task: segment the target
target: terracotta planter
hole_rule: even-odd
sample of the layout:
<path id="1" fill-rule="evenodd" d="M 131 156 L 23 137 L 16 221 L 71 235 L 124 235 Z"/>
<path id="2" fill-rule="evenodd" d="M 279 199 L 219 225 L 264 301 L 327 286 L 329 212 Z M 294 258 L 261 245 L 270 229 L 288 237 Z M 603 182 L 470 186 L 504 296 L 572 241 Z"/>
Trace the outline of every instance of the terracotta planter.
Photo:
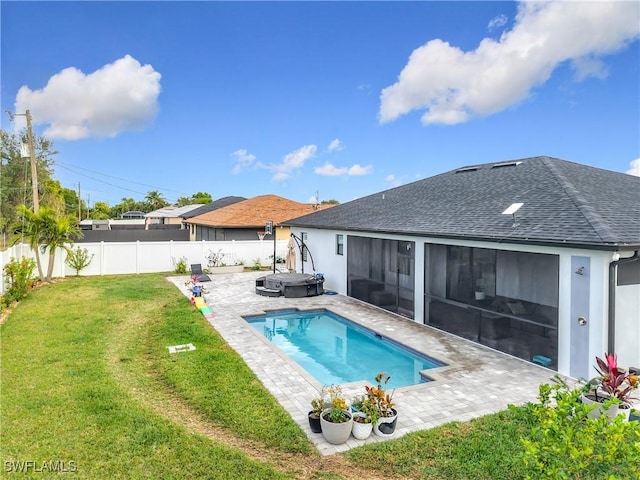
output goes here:
<path id="1" fill-rule="evenodd" d="M 321 422 L 322 434 L 329 443 L 336 444 L 341 444 L 347 441 L 351 434 L 353 423 L 352 413 L 343 409 L 343 413 L 348 416 L 349 420 L 341 423 L 334 423 L 329 421 L 325 418 L 329 411 L 328 409 L 323 411 L 321 418 Z"/>
<path id="2" fill-rule="evenodd" d="M 359 417 L 365 419 L 365 414 L 358 412 L 354 414 L 354 419 L 352 429 L 352 434 L 356 439 L 360 440 L 364 440 L 368 438 L 371 434 L 373 429 L 373 423 L 360 423 L 355 420 Z"/>
<path id="3" fill-rule="evenodd" d="M 380 417 L 373 427 L 373 430 L 376 435 L 383 437 L 388 437 L 392 436 L 395 432 L 396 425 L 397 421 L 397 411 L 393 408 L 394 415 L 389 417 Z"/>

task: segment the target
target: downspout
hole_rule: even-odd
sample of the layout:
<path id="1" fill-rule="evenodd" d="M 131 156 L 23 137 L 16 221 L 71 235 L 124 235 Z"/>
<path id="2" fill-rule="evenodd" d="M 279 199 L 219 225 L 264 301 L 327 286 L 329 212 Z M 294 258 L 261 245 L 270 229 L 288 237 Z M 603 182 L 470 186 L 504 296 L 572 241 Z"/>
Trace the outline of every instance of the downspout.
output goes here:
<path id="1" fill-rule="evenodd" d="M 634 262 L 640 260 L 637 249 L 632 256 L 612 261 L 609 266 L 609 294 L 608 317 L 608 352 L 613 353 L 615 352 L 615 312 L 616 290 L 616 272 L 618 265 Z"/>

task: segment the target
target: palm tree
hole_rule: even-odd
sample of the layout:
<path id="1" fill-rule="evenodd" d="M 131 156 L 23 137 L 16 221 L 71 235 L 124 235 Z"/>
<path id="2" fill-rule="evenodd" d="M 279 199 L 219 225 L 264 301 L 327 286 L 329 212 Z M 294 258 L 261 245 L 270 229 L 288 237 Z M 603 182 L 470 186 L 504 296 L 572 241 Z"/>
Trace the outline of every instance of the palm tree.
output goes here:
<path id="1" fill-rule="evenodd" d="M 82 234 L 78 226 L 71 222 L 70 217 L 61 216 L 57 215 L 53 210 L 46 208 L 40 208 L 40 214 L 42 225 L 41 246 L 42 254 L 49 250 L 49 261 L 45 281 L 50 282 L 53 271 L 56 252 L 57 248 L 62 248 L 69 254 L 71 250 L 70 245 L 73 245 L 74 238 L 79 238 Z"/>
<path id="2" fill-rule="evenodd" d="M 35 254 L 39 277 L 40 279 L 44 279 L 41 261 L 39 253 L 39 248 L 42 232 L 42 223 L 40 214 L 36 214 L 24 205 L 20 205 L 16 208 L 22 220 L 14 223 L 13 230 L 16 235 L 10 244 L 14 245 L 25 240 L 29 245 Z"/>
<path id="3" fill-rule="evenodd" d="M 17 235 L 13 242 L 14 245 L 25 238 L 35 254 L 40 279 L 50 282 L 52 276 L 56 252 L 58 246 L 69 252 L 71 248 L 66 244 L 73 244 L 73 239 L 81 236 L 83 232 L 67 217 L 58 215 L 53 209 L 46 207 L 41 207 L 38 214 L 34 213 L 25 206 L 20 204 L 19 210 L 23 217 L 23 221 L 15 225 L 14 230 L 21 235 Z M 40 253 L 44 254 L 49 249 L 49 259 L 46 278 L 43 274 Z"/>
<path id="4" fill-rule="evenodd" d="M 168 201 L 166 200 L 160 192 L 156 191 L 149 191 L 145 197 L 145 199 L 150 206 L 152 210 L 155 210 L 169 205 Z"/>

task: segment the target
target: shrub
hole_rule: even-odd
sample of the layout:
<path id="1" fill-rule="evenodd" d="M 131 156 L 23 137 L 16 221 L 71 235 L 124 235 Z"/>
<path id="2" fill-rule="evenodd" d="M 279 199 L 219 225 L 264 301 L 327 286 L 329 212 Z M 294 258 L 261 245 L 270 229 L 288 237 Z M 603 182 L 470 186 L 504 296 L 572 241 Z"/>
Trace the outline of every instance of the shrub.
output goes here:
<path id="1" fill-rule="evenodd" d="M 2 303 L 6 306 L 10 305 L 13 301 L 19 301 L 25 297 L 33 286 L 35 282 L 33 275 L 36 264 L 34 259 L 23 257 L 19 261 L 12 257 L 8 263 L 4 266 L 3 273 L 8 287 L 3 297 Z"/>
<path id="2" fill-rule="evenodd" d="M 595 407 L 583 404 L 579 400 L 583 388 L 570 389 L 566 383 L 558 378 L 554 385 L 544 384 L 539 387 L 539 403 L 535 404 L 530 403 L 523 407 L 532 417 L 534 425 L 528 438 L 522 438 L 524 448 L 523 461 L 526 467 L 527 479 L 557 479 L 606 480 L 640 478 L 640 466 L 637 461 L 637 453 L 640 447 L 640 425 L 636 422 L 627 422 L 622 416 L 618 416 L 610 423 L 604 415 L 597 418 L 589 418 L 588 414 Z"/>
<path id="3" fill-rule="evenodd" d="M 179 274 L 183 274 L 187 273 L 187 261 L 186 257 L 182 257 L 176 262 L 175 269 L 175 273 Z"/>
<path id="4" fill-rule="evenodd" d="M 77 247 L 76 249 L 72 249 L 67 253 L 66 262 L 69 266 L 75 270 L 77 276 L 79 275 L 79 271 L 88 266 L 91 262 L 94 256 L 94 254 L 89 255 L 88 249 L 84 248 Z"/>

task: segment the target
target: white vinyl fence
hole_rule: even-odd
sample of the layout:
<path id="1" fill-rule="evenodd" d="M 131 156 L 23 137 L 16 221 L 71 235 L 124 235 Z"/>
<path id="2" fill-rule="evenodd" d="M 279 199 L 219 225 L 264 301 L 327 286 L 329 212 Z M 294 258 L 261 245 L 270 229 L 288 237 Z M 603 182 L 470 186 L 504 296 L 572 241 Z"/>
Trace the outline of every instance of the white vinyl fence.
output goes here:
<path id="1" fill-rule="evenodd" d="M 201 264 L 203 268 L 207 268 L 207 257 L 212 253 L 221 253 L 224 263 L 228 265 L 239 263 L 249 267 L 259 263 L 263 266 L 273 265 L 274 242 L 270 240 L 248 240 L 246 241 L 201 241 L 197 242 L 185 241 L 135 242 L 100 242 L 74 244 L 73 249 L 79 247 L 88 251 L 90 257 L 94 255 L 90 264 L 79 272 L 80 276 L 165 272 L 173 272 L 179 259 L 184 258 L 188 271 L 191 264 Z M 0 295 L 5 291 L 4 265 L 13 258 L 18 259 L 23 257 L 35 258 L 35 254 L 28 245 L 18 244 L 0 253 L 0 263 L 3 273 L 0 282 Z M 60 248 L 56 253 L 53 273 L 53 277 L 62 277 L 75 275 L 75 270 L 66 264 L 66 252 Z M 287 240 L 278 240 L 275 245 L 276 257 L 285 258 L 287 246 Z M 43 272 L 47 271 L 49 257 L 48 252 L 41 256 Z"/>

